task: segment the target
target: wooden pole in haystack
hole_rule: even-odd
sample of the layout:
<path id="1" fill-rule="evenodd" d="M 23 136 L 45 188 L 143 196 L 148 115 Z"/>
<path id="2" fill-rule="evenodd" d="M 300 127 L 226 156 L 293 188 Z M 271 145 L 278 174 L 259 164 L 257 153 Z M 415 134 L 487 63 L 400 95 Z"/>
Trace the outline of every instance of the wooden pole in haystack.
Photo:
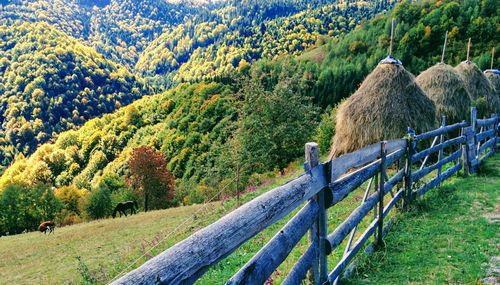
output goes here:
<path id="1" fill-rule="evenodd" d="M 471 42 L 471 38 L 469 38 L 468 42 L 467 51 L 467 55 L 466 62 L 469 63 L 470 63 L 470 52 Z"/>
<path id="2" fill-rule="evenodd" d="M 391 29 L 390 44 L 389 55 L 392 56 L 393 47 L 394 33 L 394 18 L 392 18 L 391 23 Z"/>
<path id="3" fill-rule="evenodd" d="M 444 63 L 445 53 L 447 44 L 448 30 L 445 34 L 445 38 L 442 54 L 441 63 Z"/>
<path id="4" fill-rule="evenodd" d="M 490 69 L 493 69 L 494 61 L 495 48 L 493 46 L 492 51 L 491 60 Z"/>

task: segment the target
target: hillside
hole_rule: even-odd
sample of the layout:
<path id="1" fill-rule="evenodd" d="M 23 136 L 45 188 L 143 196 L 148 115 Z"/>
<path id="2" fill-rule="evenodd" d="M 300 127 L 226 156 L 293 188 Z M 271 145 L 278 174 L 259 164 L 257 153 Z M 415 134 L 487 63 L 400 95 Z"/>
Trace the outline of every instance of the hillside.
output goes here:
<path id="1" fill-rule="evenodd" d="M 92 278 L 99 284 L 107 283 L 123 270 L 127 270 L 144 262 L 148 259 L 149 254 L 154 255 L 221 217 L 235 208 L 237 202 L 233 199 L 222 202 L 208 203 L 151 212 L 113 219 L 104 219 L 55 229 L 55 233 L 48 236 L 35 232 L 9 236 L 0 236 L 0 253 L 4 258 L 0 259 L 0 267 L 6 270 L 0 270 L 0 280 L 11 283 L 20 284 L 62 284 L 66 282 L 72 284 L 81 284 L 84 280 L 85 273 L 88 277 L 86 281 Z M 242 195 L 242 202 L 248 201 L 276 186 L 297 175 L 302 171 L 302 166 L 297 162 L 288 176 L 270 179 L 266 186 Z M 54 273 L 39 275 L 39 267 Z"/>
<path id="2" fill-rule="evenodd" d="M 494 0 L 468 1 L 464 3 L 460 1 L 448 0 L 444 1 L 434 1 L 416 2 L 404 1 L 396 6 L 392 14 L 380 15 L 369 21 L 363 23 L 351 33 L 328 42 L 326 46 L 316 50 L 308 51 L 308 54 L 314 55 L 311 63 L 316 63 L 315 58 L 323 58 L 321 64 L 316 67 L 315 77 L 319 80 L 312 91 L 322 105 L 333 105 L 354 92 L 361 82 L 388 53 L 391 16 L 395 19 L 396 25 L 394 47 L 394 56 L 401 60 L 406 69 L 416 75 L 440 61 L 445 32 L 449 30 L 448 43 L 445 62 L 451 65 L 456 65 L 466 59 L 466 47 L 468 39 L 472 39 L 471 60 L 476 63 L 483 69 L 489 68 L 491 57 L 490 53 L 492 48 L 500 49 L 500 42 L 498 36 L 500 32 L 500 8 Z M 494 66 L 500 65 L 500 57 L 497 52 Z M 306 55 L 301 57 L 308 59 Z"/>
<path id="3" fill-rule="evenodd" d="M 105 58 L 90 48 L 45 23 L 24 23 L 0 27 L 0 91 L 0 165 L 8 165 L 17 154 L 30 155 L 37 146 L 48 141 L 53 135 L 80 125 L 89 119 L 102 114 L 111 112 L 123 105 L 127 105 L 149 91 L 139 79 L 117 64 Z"/>
<path id="4" fill-rule="evenodd" d="M 54 144 L 43 145 L 29 158 L 17 160 L 15 164 L 6 171 L 0 183 L 4 185 L 9 181 L 22 181 L 29 184 L 47 183 L 58 187 L 74 183 L 78 188 L 91 189 L 102 175 L 110 174 L 127 175 L 126 163 L 133 148 L 143 145 L 151 145 L 160 150 L 169 160 L 169 168 L 177 178 L 196 176 L 201 178 L 206 174 L 215 157 L 208 155 L 215 153 L 227 139 L 233 127 L 236 114 L 234 100 L 230 95 L 228 87 L 217 83 L 201 83 L 192 85 L 184 84 L 160 95 L 148 96 L 111 114 L 91 120 L 78 130 L 62 133 Z M 40 167 L 47 171 L 46 178 L 41 180 L 29 173 Z M 63 157 L 55 163 L 50 158 L 56 155 Z"/>
<path id="5" fill-rule="evenodd" d="M 8 183 L 19 182 L 30 184 L 45 183 L 54 187 L 70 185 L 90 191 L 98 187 L 103 178 L 114 176 L 124 186 L 129 176 L 127 163 L 132 149 L 147 144 L 160 151 L 167 161 L 168 169 L 177 179 L 176 203 L 192 203 L 206 197 L 223 182 L 233 179 L 239 166 L 235 161 L 240 161 L 243 166 L 241 181 L 245 187 L 259 180 L 260 173 L 274 169 L 281 169 L 302 153 L 303 142 L 319 137 L 322 151 L 328 150 L 333 130 L 334 113 L 329 109 L 352 92 L 371 69 L 387 52 L 387 36 L 391 15 L 379 15 L 374 19 L 364 22 L 347 35 L 332 39 L 325 45 L 309 51 L 293 60 L 291 55 L 270 60 L 262 58 L 251 65 L 240 65 L 229 79 L 216 82 L 185 83 L 167 92 L 146 98 L 116 112 L 91 121 L 78 130 L 62 134 L 56 143 L 41 146 L 30 158 L 19 157 L 0 179 L 0 192 Z M 484 66 L 488 58 L 486 46 L 498 45 L 494 33 L 483 33 L 499 22 L 499 14 L 491 11 L 491 1 L 474 1 L 463 7 L 455 1 L 449 0 L 445 2 L 399 3 L 392 14 L 397 22 L 395 55 L 403 59 L 408 57 L 405 52 L 410 48 L 416 54 L 405 67 L 414 71 L 434 64 L 441 53 L 441 48 L 428 48 L 440 46 L 445 29 L 454 30 L 458 24 L 465 21 L 463 33 L 450 33 L 449 63 L 459 62 L 464 52 L 463 45 L 467 36 L 472 36 L 474 41 L 481 42 L 472 49 L 473 59 Z M 484 24 L 478 26 L 470 22 L 470 10 Z M 291 135 L 291 128 L 302 129 L 301 137 Z M 431 37 L 425 33 L 420 33 L 419 27 L 429 27 Z M 316 131 L 320 110 L 324 110 L 322 122 Z M 419 52 L 414 46 L 427 46 L 427 53 Z M 322 109 L 309 108 L 311 101 Z M 41 178 L 32 174 L 44 170 Z M 441 20 L 433 25 L 436 16 Z M 411 36 L 415 38 L 410 43 L 407 39 Z M 284 107 L 294 111 L 285 112 Z M 265 109 L 267 116 L 260 114 Z M 414 15 L 421 12 L 422 17 Z M 61 158 L 54 162 L 54 157 Z"/>
<path id="6" fill-rule="evenodd" d="M 393 1 L 355 1 L 350 4 L 338 4 L 333 1 L 315 1 L 311 3 L 303 1 L 292 2 L 266 1 L 252 1 L 252 4 L 235 2 L 228 6 L 211 11 L 210 16 L 196 17 L 192 20 L 168 30 L 152 42 L 137 61 L 136 70 L 146 76 L 166 75 L 178 69 L 178 73 L 173 77 L 173 81 L 192 80 L 222 76 L 228 76 L 246 64 L 261 58 L 272 59 L 280 56 L 295 55 L 308 48 L 326 41 L 326 37 L 335 37 L 348 32 L 362 21 L 371 18 L 376 14 L 391 8 Z"/>
<path id="7" fill-rule="evenodd" d="M 55 26 L 62 31 L 93 47 L 108 58 L 123 65 L 131 70 L 143 49 L 155 38 L 161 34 L 166 28 L 177 25 L 200 10 L 206 10 L 205 5 L 192 5 L 185 1 L 177 1 L 149 0 L 136 2 L 128 0 L 108 0 L 94 1 L 80 0 L 76 1 L 68 0 L 16 0 L 5 3 L 0 3 L 0 24 L 9 24 L 15 22 L 44 22 Z"/>
<path id="8" fill-rule="evenodd" d="M 346 284 L 395 284 L 387 280 L 395 280 L 398 284 L 410 281 L 416 284 L 428 284 L 429 279 L 436 283 L 474 283 L 487 276 L 487 268 L 482 265 L 499 252 L 493 245 L 497 243 L 495 235 L 498 224 L 491 224 L 487 219 L 488 215 L 494 208 L 496 190 L 500 185 L 500 158 L 498 154 L 484 162 L 487 175 L 453 178 L 428 194 L 415 210 L 408 213 L 397 213 L 394 225 L 386 238 L 387 246 L 386 251 L 378 251 L 371 261 L 363 260 L 359 272 Z M 106 219 L 56 229 L 54 235 L 46 236 L 37 232 L 1 237 L 0 242 L 0 266 L 6 270 L 0 271 L 0 279 L 10 283 L 29 284 L 36 282 L 43 284 L 76 283 L 93 280 L 99 284 L 107 283 L 120 273 L 127 272 L 145 262 L 151 257 L 221 217 L 235 208 L 235 200 L 231 199 L 220 203 L 201 204 L 137 214 L 126 218 Z M 243 246 L 210 270 L 196 284 L 217 284 L 222 280 L 227 280 L 257 252 L 285 223 L 289 217 L 285 217 L 247 242 Z M 363 193 L 357 191 L 344 202 L 328 212 L 329 227 L 331 231 L 358 205 Z M 270 179 L 265 187 L 259 187 L 256 191 L 241 195 L 244 203 L 302 173 L 301 165 L 297 162 L 287 176 Z M 279 268 L 279 274 L 273 274 L 273 283 L 279 285 L 308 245 L 306 237 Z M 329 257 L 329 265 L 339 261 L 344 250 L 340 248 Z M 439 241 L 430 251 L 428 237 L 437 233 Z M 44 268 L 55 273 L 39 275 L 38 268 Z M 442 219 L 455 221 L 442 228 Z M 465 228 L 476 235 L 463 235 Z M 426 252 L 426 262 L 422 261 L 422 252 Z M 477 210 L 477 205 L 483 205 L 483 210 Z M 387 271 L 387 266 L 395 269 Z"/>

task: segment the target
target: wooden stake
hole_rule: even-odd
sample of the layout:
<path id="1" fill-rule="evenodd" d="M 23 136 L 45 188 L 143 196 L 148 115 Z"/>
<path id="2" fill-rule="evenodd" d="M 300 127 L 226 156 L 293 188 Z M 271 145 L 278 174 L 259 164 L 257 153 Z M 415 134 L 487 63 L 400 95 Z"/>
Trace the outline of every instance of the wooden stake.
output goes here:
<path id="1" fill-rule="evenodd" d="M 490 69 L 493 69 L 494 61 L 495 48 L 493 46 L 492 50 L 491 61 L 491 65 Z"/>
<path id="2" fill-rule="evenodd" d="M 445 38 L 442 54 L 441 63 L 444 63 L 445 53 L 447 44 L 448 30 L 445 34 Z"/>
<path id="3" fill-rule="evenodd" d="M 393 47 L 394 31 L 394 18 L 392 18 L 391 25 L 391 31 L 390 42 L 390 46 L 389 55 L 392 55 Z"/>
<path id="4" fill-rule="evenodd" d="M 466 62 L 469 63 L 470 61 L 470 52 L 471 42 L 471 38 L 469 38 L 468 42 L 467 53 L 467 57 Z"/>

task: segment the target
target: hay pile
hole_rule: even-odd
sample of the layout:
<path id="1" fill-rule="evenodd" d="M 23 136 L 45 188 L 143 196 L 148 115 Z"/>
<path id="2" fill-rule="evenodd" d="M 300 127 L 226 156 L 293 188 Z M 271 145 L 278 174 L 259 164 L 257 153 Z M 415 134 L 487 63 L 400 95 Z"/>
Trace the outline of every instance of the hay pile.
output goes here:
<path id="1" fill-rule="evenodd" d="M 463 62 L 454 68 L 458 71 L 458 72 L 465 83 L 466 88 L 478 110 L 478 116 L 481 117 L 485 116 L 489 117 L 492 113 L 500 111 L 500 98 L 496 96 L 494 88 L 492 85 L 478 67 L 474 64 L 470 62 Z"/>
<path id="2" fill-rule="evenodd" d="M 439 119 L 444 115 L 446 116 L 448 124 L 459 122 L 468 118 L 472 101 L 466 89 L 465 84 L 458 73 L 454 68 L 446 64 L 440 63 L 433 66 L 420 74 L 416 79 L 416 81 L 419 86 L 434 102 L 436 106 L 436 111 Z"/>
<path id="3" fill-rule="evenodd" d="M 497 96 L 499 96 L 500 98 L 500 71 L 496 69 L 489 69 L 484 72 L 485 76 L 490 82 L 493 86 L 496 92 Z"/>
<path id="4" fill-rule="evenodd" d="M 407 128 L 412 127 L 419 133 L 433 129 L 436 125 L 436 113 L 435 106 L 432 100 L 428 98 L 416 83 L 413 75 L 407 71 L 399 62 L 388 63 L 387 59 L 379 64 L 367 77 L 356 92 L 339 106 L 336 119 L 336 133 L 333 141 L 330 156 L 336 157 L 342 154 L 353 151 L 379 141 L 404 137 L 407 133 Z"/>

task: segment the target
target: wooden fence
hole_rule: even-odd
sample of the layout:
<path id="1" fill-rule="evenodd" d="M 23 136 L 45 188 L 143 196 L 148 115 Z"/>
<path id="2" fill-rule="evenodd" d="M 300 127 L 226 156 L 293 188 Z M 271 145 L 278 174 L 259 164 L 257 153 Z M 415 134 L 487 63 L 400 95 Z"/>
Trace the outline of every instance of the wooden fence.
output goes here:
<path id="1" fill-rule="evenodd" d="M 317 143 L 307 143 L 305 147 L 305 173 L 289 182 L 256 198 L 158 255 L 112 284 L 192 284 L 215 264 L 232 253 L 244 243 L 280 219 L 300 207 L 299 211 L 288 222 L 268 243 L 229 280 L 226 284 L 263 284 L 284 260 L 304 235 L 308 234 L 310 244 L 288 274 L 282 284 L 300 284 L 306 277 L 314 284 L 334 284 L 352 259 L 364 246 L 371 236 L 375 235 L 375 244 L 381 244 L 383 237 L 384 219 L 398 202 L 404 207 L 463 168 L 466 174 L 475 172 L 482 161 L 494 153 L 498 145 L 499 117 L 495 115 L 488 119 L 477 119 L 474 107 L 471 112 L 471 121 L 447 125 L 444 117 L 438 129 L 417 135 L 410 128 L 406 138 L 378 143 L 323 163 L 319 163 Z M 364 188 L 364 194 L 360 205 L 330 234 L 327 229 L 327 210 L 339 203 L 355 190 Z M 347 242 L 341 260 L 330 268 L 327 258 L 347 237 Z M 361 222 L 373 210 L 375 214 L 363 233 L 355 235 Z"/>

